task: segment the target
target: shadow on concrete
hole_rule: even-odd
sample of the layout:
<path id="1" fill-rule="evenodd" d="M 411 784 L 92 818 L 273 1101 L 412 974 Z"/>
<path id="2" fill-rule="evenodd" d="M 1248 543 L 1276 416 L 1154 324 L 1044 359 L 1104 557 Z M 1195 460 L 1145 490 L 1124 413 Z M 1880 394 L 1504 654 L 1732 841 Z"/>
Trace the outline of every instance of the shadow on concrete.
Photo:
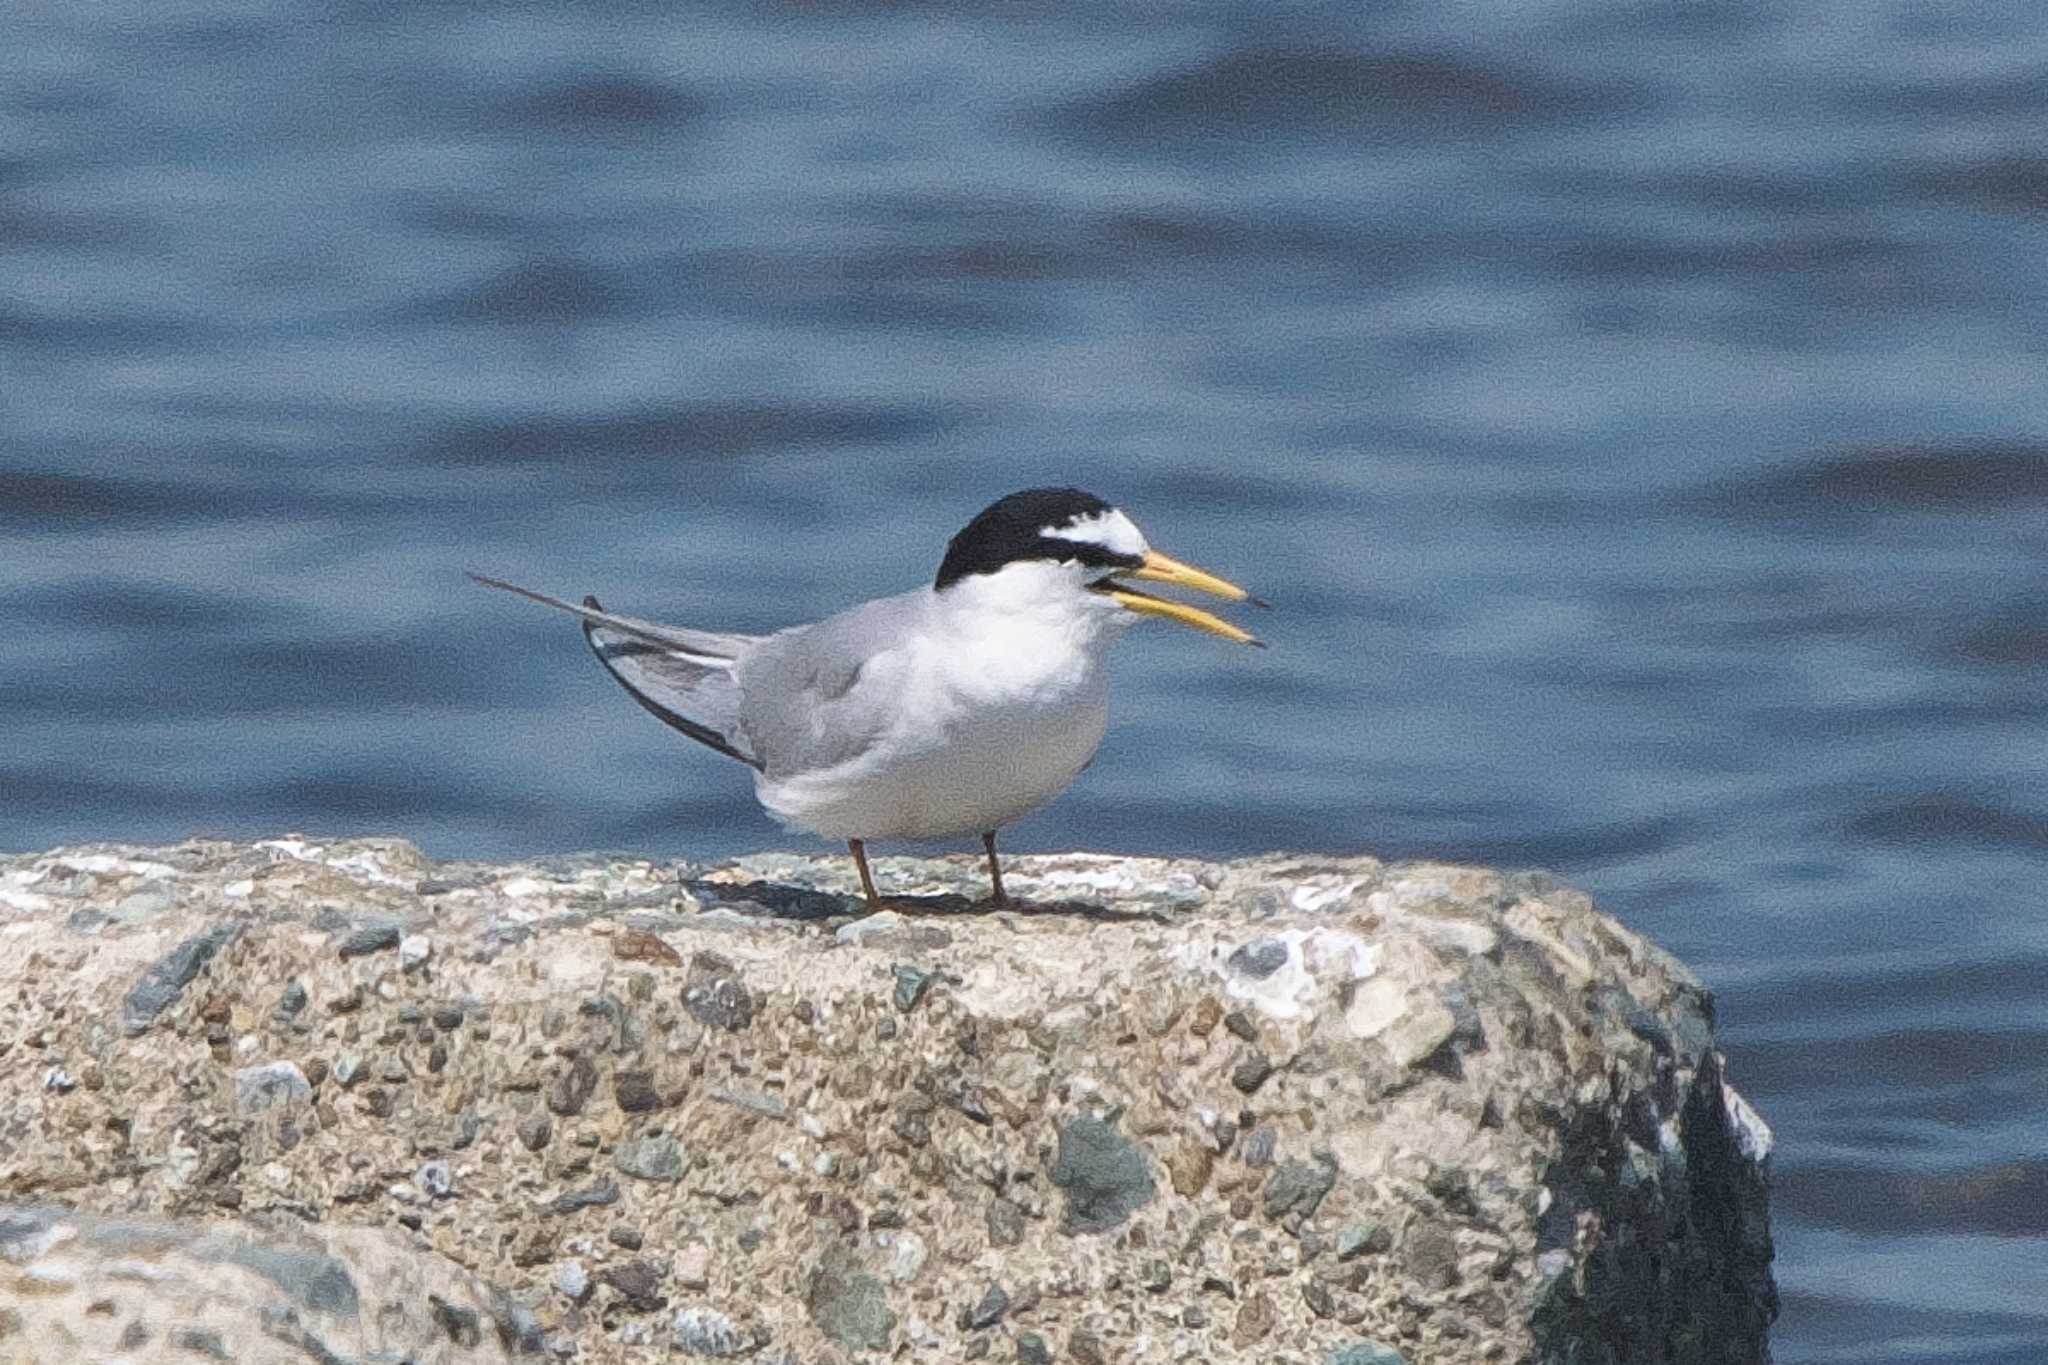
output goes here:
<path id="1" fill-rule="evenodd" d="M 681 884 L 704 904 L 764 918 L 805 922 L 860 919 L 870 913 L 864 897 L 766 881 L 734 883 L 684 879 Z M 937 919 L 1008 914 L 1024 917 L 1052 916 L 1108 923 L 1137 922 L 1166 922 L 1167 916 L 1156 910 L 1128 910 L 1083 900 L 1031 901 L 1012 898 L 1008 905 L 999 905 L 989 898 L 970 898 L 954 892 L 924 895 L 885 895 L 884 908 L 908 917 Z"/>

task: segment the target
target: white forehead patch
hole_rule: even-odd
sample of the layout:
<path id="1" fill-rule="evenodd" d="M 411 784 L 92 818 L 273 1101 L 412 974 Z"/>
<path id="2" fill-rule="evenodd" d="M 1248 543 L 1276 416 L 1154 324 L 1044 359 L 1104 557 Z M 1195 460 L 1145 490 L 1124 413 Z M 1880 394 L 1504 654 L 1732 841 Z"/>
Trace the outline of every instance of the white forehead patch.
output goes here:
<path id="1" fill-rule="evenodd" d="M 1045 537 L 1098 545 L 1117 555 L 1140 556 L 1147 552 L 1149 545 L 1134 523 L 1120 511 L 1113 508 L 1060 525 L 1051 525 L 1041 528 L 1040 534 Z"/>

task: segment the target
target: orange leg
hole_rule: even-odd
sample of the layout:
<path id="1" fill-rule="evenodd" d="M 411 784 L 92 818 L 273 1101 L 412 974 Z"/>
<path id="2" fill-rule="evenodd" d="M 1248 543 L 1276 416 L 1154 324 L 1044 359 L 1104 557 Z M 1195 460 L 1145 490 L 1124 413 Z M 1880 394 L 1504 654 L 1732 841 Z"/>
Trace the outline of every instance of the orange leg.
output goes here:
<path id="1" fill-rule="evenodd" d="M 877 911 L 883 908 L 882 903 L 872 879 L 865 855 L 864 842 L 859 839 L 849 839 L 848 846 L 856 862 L 863 888 L 871 911 Z"/>
<path id="2" fill-rule="evenodd" d="M 993 830 L 984 834 L 983 838 L 993 890 L 993 902 L 1001 908 L 1011 905 L 1004 888 L 998 859 L 995 846 L 995 834 Z"/>

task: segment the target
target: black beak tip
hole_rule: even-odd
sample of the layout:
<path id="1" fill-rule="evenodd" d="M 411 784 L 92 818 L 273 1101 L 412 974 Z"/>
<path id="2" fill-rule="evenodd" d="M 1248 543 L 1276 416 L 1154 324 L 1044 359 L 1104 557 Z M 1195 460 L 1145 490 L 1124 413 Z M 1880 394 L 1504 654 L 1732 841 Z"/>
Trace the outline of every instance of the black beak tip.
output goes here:
<path id="1" fill-rule="evenodd" d="M 1262 609 L 1268 610 L 1272 609 L 1272 604 L 1264 599 L 1254 596 L 1248 596 L 1246 599 L 1249 605 Z"/>

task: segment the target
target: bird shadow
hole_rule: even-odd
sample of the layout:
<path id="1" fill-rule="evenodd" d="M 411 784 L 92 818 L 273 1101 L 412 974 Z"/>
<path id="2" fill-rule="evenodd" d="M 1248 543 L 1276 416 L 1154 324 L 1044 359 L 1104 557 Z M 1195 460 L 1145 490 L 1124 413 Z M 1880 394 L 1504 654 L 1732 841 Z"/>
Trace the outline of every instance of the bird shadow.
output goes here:
<path id="1" fill-rule="evenodd" d="M 760 880 L 738 883 L 683 879 L 681 884 L 703 904 L 761 918 L 805 923 L 832 920 L 859 920 L 872 912 L 864 897 Z M 1006 904 L 952 893 L 884 896 L 882 908 L 912 918 L 941 919 L 1008 914 L 1023 917 L 1069 918 L 1104 923 L 1164 922 L 1166 917 L 1156 909 L 1131 910 L 1085 900 L 1027 901 L 1012 897 Z"/>

